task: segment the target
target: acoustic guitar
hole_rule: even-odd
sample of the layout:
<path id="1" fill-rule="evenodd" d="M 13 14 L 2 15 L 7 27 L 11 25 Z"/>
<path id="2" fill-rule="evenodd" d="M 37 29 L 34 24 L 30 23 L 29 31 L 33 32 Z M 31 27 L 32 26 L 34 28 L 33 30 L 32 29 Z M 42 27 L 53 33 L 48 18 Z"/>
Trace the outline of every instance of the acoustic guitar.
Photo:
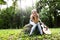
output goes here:
<path id="1" fill-rule="evenodd" d="M 49 28 L 44 24 L 42 22 L 41 28 L 42 26 L 42 30 L 44 34 L 51 34 L 51 32 Z"/>

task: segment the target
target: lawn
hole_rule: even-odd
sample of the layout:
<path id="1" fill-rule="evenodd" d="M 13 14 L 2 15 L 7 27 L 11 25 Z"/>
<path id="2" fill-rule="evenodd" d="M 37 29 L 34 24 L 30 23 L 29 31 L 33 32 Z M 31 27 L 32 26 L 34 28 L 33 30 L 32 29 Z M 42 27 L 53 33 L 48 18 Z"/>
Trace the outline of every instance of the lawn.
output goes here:
<path id="1" fill-rule="evenodd" d="M 21 33 L 22 29 L 1 29 L 0 32 L 0 40 L 60 40 L 60 28 L 50 28 L 50 29 L 52 33 L 53 34 L 48 35 L 44 34 L 45 35 L 35 35 L 29 36 L 28 34 L 24 34 L 22 31 Z"/>

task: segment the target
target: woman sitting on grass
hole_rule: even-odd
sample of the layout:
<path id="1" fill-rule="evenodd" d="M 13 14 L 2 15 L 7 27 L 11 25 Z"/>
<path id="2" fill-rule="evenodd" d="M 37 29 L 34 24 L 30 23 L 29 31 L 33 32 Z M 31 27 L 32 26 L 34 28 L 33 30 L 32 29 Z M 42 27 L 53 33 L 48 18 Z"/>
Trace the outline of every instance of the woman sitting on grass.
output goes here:
<path id="1" fill-rule="evenodd" d="M 32 13 L 30 17 L 30 24 L 33 25 L 30 32 L 30 34 L 31 36 L 33 32 L 38 25 L 38 27 L 39 31 L 41 35 L 43 34 L 41 26 L 39 20 L 40 22 L 39 18 L 39 14 L 38 14 L 36 9 L 34 9 L 33 8 Z"/>

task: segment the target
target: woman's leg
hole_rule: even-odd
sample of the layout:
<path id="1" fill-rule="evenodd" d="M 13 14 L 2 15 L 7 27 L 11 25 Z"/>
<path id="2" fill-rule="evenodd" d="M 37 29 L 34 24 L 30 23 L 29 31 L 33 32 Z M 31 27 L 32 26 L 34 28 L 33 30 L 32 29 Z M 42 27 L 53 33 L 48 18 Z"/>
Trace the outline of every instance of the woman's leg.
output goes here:
<path id="1" fill-rule="evenodd" d="M 35 23 L 31 29 L 30 34 L 31 36 L 36 27 L 36 25 Z"/>
<path id="2" fill-rule="evenodd" d="M 40 34 L 43 34 L 41 26 L 39 22 L 37 23 Z"/>

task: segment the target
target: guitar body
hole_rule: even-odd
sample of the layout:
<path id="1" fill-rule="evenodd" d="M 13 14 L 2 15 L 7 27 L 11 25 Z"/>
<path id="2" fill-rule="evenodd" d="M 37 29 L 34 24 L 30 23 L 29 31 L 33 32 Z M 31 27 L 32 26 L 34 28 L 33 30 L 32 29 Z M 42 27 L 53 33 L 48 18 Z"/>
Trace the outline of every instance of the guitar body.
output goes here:
<path id="1" fill-rule="evenodd" d="M 43 27 L 43 32 L 46 34 L 51 34 L 51 30 L 50 32 L 49 27 L 48 29 L 44 28 Z"/>
<path id="2" fill-rule="evenodd" d="M 51 32 L 49 28 L 45 25 L 40 25 L 42 26 L 42 30 L 44 34 L 51 34 Z"/>

